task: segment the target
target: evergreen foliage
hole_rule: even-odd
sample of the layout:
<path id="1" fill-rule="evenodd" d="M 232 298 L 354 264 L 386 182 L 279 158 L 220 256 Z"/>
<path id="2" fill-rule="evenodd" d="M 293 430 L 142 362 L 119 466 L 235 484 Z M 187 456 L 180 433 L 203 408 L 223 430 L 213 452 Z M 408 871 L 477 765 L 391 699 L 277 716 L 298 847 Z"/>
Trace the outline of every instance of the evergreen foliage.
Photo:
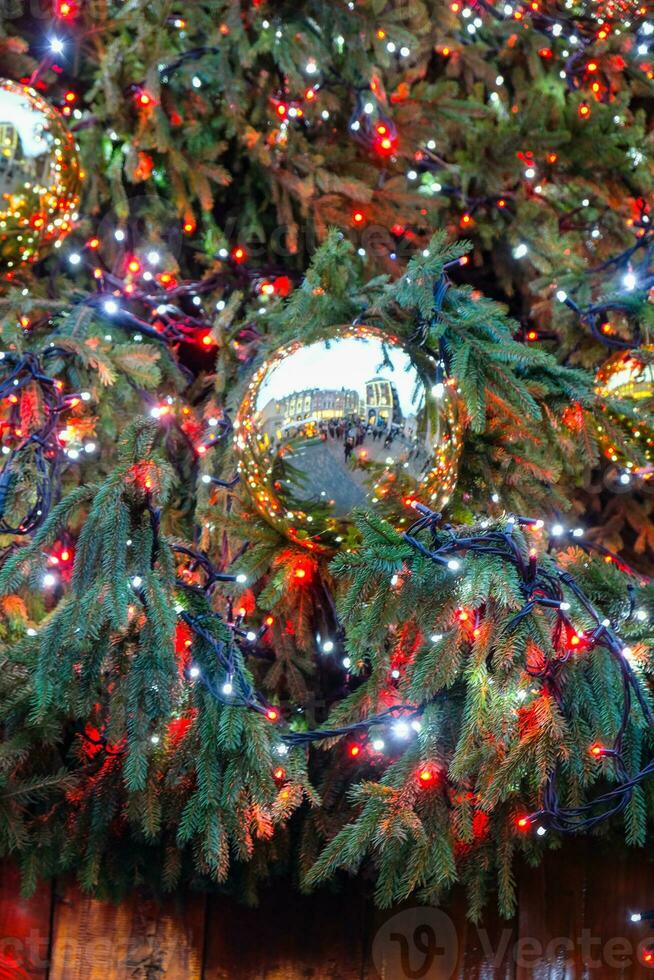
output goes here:
<path id="1" fill-rule="evenodd" d="M 566 35 L 544 37 L 539 15 L 461 17 L 461 4 L 430 0 L 247 4 L 198 0 L 179 12 L 165 0 L 108 1 L 55 28 L 67 37 L 62 77 L 46 59 L 37 72 L 55 102 L 70 84 L 79 112 L 71 116 L 87 173 L 80 221 L 62 248 L 33 266 L 0 270 L 0 439 L 6 452 L 0 487 L 0 852 L 20 861 L 27 890 L 42 876 L 73 870 L 89 892 L 118 895 L 139 884 L 166 891 L 183 884 L 230 886 L 253 901 L 258 880 L 293 866 L 305 888 L 364 865 L 374 868 L 376 900 L 384 907 L 412 895 L 438 902 L 455 880 L 467 884 L 473 918 L 494 889 L 504 915 L 513 913 L 515 858 L 535 860 L 562 835 L 522 833 L 515 821 L 542 810 L 552 779 L 568 811 L 622 784 L 616 760 L 591 753 L 621 733 L 621 760 L 633 775 L 654 755 L 650 724 L 654 587 L 646 580 L 654 544 L 648 451 L 653 429 L 651 396 L 636 403 L 600 392 L 595 376 L 611 350 L 636 348 L 648 364 L 654 253 L 647 202 L 653 193 L 651 71 L 634 53 L 643 18 L 604 39 L 584 37 L 583 58 L 599 60 L 602 89 L 595 99 L 586 68 L 560 55 L 584 7 L 550 4 Z M 533 546 L 546 573 L 563 576 L 569 610 L 525 606 L 524 582 L 501 553 L 467 554 L 457 570 L 435 561 L 406 536 L 414 511 L 386 501 L 359 515 L 335 557 L 288 542 L 263 520 L 235 475 L 231 420 L 258 365 L 284 342 L 310 341 L 352 321 L 379 327 L 419 355 L 442 357 L 466 418 L 458 484 L 436 533 L 440 542 L 510 529 L 525 564 Z M 44 41 L 40 19 L 8 16 L 0 29 L 2 73 L 15 79 L 32 76 Z M 606 648 L 589 643 L 571 655 L 570 629 L 587 638 L 596 626 L 572 580 L 631 650 L 629 661 L 644 702 L 624 706 L 623 676 Z M 654 803 L 652 780 L 639 780 L 622 813 L 592 831 L 646 846 Z M 553 552 L 547 534 L 512 525 L 512 512 L 567 525 L 566 548 Z M 556 696 L 533 676 L 545 663 L 557 671 Z M 376 124 L 384 126 L 392 151 L 381 152 Z M 569 529 L 591 524 L 579 540 Z"/>

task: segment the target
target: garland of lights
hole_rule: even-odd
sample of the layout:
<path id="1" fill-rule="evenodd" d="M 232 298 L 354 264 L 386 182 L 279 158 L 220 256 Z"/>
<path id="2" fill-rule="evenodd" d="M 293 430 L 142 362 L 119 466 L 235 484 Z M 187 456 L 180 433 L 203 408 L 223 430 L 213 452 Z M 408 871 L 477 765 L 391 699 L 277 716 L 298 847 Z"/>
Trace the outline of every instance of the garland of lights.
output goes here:
<path id="1" fill-rule="evenodd" d="M 8 367 L 8 373 L 0 382 L 0 399 L 6 398 L 10 404 L 9 419 L 2 426 L 18 441 L 14 447 L 3 445 L 4 462 L 0 468 L 0 533 L 22 535 L 30 534 L 42 524 L 57 496 L 55 483 L 63 446 L 56 426 L 62 414 L 90 398 L 90 393 L 63 394 L 63 384 L 45 373 L 45 363 L 49 358 L 70 356 L 71 352 L 52 344 L 39 356 L 33 353 L 19 355 L 8 352 L 0 352 L 0 360 Z M 23 459 L 31 452 L 36 476 L 34 488 L 35 500 L 29 504 L 23 516 L 14 527 L 5 520 L 9 498 Z M 44 419 L 41 426 L 28 434 L 22 431 L 19 415 L 20 391 L 33 384 L 37 384 L 41 397 Z"/>
<path id="2" fill-rule="evenodd" d="M 611 746 L 596 744 L 588 749 L 594 758 L 611 760 L 619 782 L 614 788 L 578 807 L 562 807 L 557 794 L 557 772 L 551 773 L 545 786 L 542 808 L 517 819 L 518 828 L 525 831 L 534 826 L 540 837 L 550 829 L 568 834 L 587 831 L 623 810 L 631 798 L 635 787 L 654 772 L 654 758 L 634 775 L 628 773 L 622 754 L 623 740 L 634 698 L 650 730 L 654 733 L 654 716 L 645 692 L 629 661 L 630 651 L 611 624 L 598 610 L 569 573 L 561 568 L 546 569 L 539 565 L 536 551 L 532 549 L 526 559 L 512 533 L 515 527 L 543 527 L 543 521 L 517 516 L 508 518 L 506 530 L 489 529 L 480 534 L 455 537 L 448 527 L 439 530 L 441 515 L 415 502 L 411 505 L 422 515 L 404 535 L 405 540 L 423 556 L 456 572 L 460 568 L 459 555 L 493 555 L 512 565 L 519 576 L 525 604 L 513 619 L 509 627 L 516 625 L 537 606 L 551 609 L 555 617 L 553 632 L 555 638 L 565 635 L 570 637 L 568 653 L 546 662 L 541 669 L 529 671 L 555 701 L 563 714 L 565 709 L 558 680 L 561 670 L 577 649 L 590 650 L 601 647 L 608 651 L 622 674 L 623 706 L 620 725 Z M 588 635 L 580 635 L 566 614 L 571 605 L 564 598 L 567 589 L 597 625 Z M 595 550 L 595 546 L 573 531 L 574 543 L 586 551 Z M 548 550 L 565 535 L 563 529 L 556 525 L 551 535 Z M 416 535 L 430 531 L 429 546 L 425 545 Z M 614 558 L 625 572 L 636 574 L 627 565 Z M 602 555 L 611 556 L 606 549 L 600 548 Z"/>
<path id="3" fill-rule="evenodd" d="M 421 516 L 402 537 L 422 555 L 456 573 L 461 567 L 460 556 L 493 555 L 513 565 L 520 577 L 525 604 L 509 624 L 510 630 L 538 606 L 551 609 L 555 615 L 554 636 L 570 636 L 567 653 L 529 672 L 555 700 L 561 711 L 565 711 L 559 681 L 561 670 L 577 650 L 607 649 L 620 669 L 624 696 L 621 723 L 610 747 L 596 742 L 589 750 L 593 758 L 610 760 L 619 781 L 614 788 L 576 808 L 562 807 L 558 799 L 556 772 L 551 773 L 543 792 L 543 807 L 516 820 L 520 831 L 535 827 L 540 837 L 550 829 L 565 833 L 585 832 L 625 809 L 635 787 L 654 772 L 654 758 L 633 776 L 628 773 L 622 754 L 623 740 L 632 705 L 636 702 L 650 729 L 654 733 L 654 716 L 641 683 L 629 663 L 630 651 L 607 619 L 598 611 L 569 572 L 559 568 L 545 568 L 539 565 L 535 549 L 524 555 L 512 532 L 517 527 L 541 528 L 544 522 L 529 517 L 510 516 L 502 529 L 488 528 L 477 534 L 456 537 L 448 526 L 439 528 L 441 515 L 414 501 L 411 505 Z M 225 622 L 216 612 L 198 618 L 180 608 L 179 615 L 195 634 L 212 645 L 226 678 L 221 691 L 207 683 L 208 690 L 221 702 L 254 710 L 276 723 L 280 718 L 280 711 L 268 703 L 255 689 L 226 646 L 216 639 L 205 623 L 212 618 Z M 391 724 L 398 734 L 408 735 L 409 724 L 418 729 L 423 706 L 398 703 L 378 713 L 341 727 L 279 733 L 278 753 L 285 754 L 289 749 L 350 735 L 366 735 L 371 728 Z M 244 581 L 244 577 L 218 572 L 207 557 L 187 548 L 175 547 L 203 568 L 207 580 L 202 588 L 177 580 L 181 588 L 204 592 L 208 597 L 216 581 Z M 567 615 L 570 605 L 565 599 L 566 590 L 571 593 L 597 625 L 587 636 L 578 633 Z M 569 532 L 576 545 L 587 551 L 595 551 L 616 562 L 625 573 L 635 576 L 635 571 L 602 546 L 586 541 L 578 528 Z M 246 640 L 250 649 L 266 634 L 267 622 L 256 633 L 242 629 L 240 616 L 227 623 L 236 639 Z M 548 551 L 567 534 L 559 524 L 551 528 Z M 361 753 L 362 743 L 359 739 L 348 747 L 353 759 Z M 429 547 L 419 537 L 427 531 L 430 535 Z M 189 668 L 193 679 L 201 676 L 197 667 Z M 428 783 L 427 775 L 420 774 L 421 782 Z M 634 613 L 632 598 L 629 616 Z"/>
<path id="4" fill-rule="evenodd" d="M 519 821 L 522 830 L 536 825 L 539 834 L 550 828 L 566 832 L 587 829 L 626 807 L 635 786 L 654 771 L 654 760 L 630 777 L 622 760 L 622 740 L 633 699 L 654 731 L 654 717 L 619 636 L 565 571 L 550 572 L 540 567 L 534 554 L 525 560 L 509 530 L 458 537 L 446 533 L 444 541 L 438 528 L 440 516 L 414 502 L 413 506 L 422 516 L 404 537 L 417 551 L 454 571 L 458 568 L 457 554 L 493 554 L 513 564 L 521 576 L 526 604 L 516 619 L 528 615 L 537 604 L 555 610 L 555 629 L 573 629 L 565 613 L 564 589 L 570 590 L 597 624 L 595 630 L 583 640 L 586 647 L 604 647 L 621 670 L 624 702 L 623 721 L 611 747 L 591 746 L 592 755 L 610 760 L 620 781 L 616 787 L 579 808 L 561 807 L 556 792 L 556 774 L 552 773 L 545 789 L 542 808 Z M 39 526 L 46 517 L 54 496 L 52 482 L 61 448 L 55 429 L 60 414 L 86 395 L 62 395 L 60 384 L 45 373 L 43 364 L 33 355 L 3 355 L 11 371 L 0 383 L 0 397 L 11 397 L 24 386 L 36 381 L 43 394 L 46 420 L 42 428 L 25 438 L 9 455 L 0 473 L 0 531 L 25 535 Z M 180 285 L 159 275 L 162 292 L 138 290 L 130 278 L 142 274 L 142 263 L 134 256 L 127 259 L 128 284 L 99 265 L 94 256 L 93 266 L 98 292 L 86 302 L 103 310 L 119 328 L 174 346 L 184 342 L 213 343 L 209 326 L 203 319 L 187 315 L 171 301 L 186 294 L 200 307 L 200 294 L 220 284 L 221 277 Z M 218 700 L 263 712 L 271 722 L 279 720 L 279 712 L 256 692 L 230 652 L 212 636 L 205 619 L 182 611 L 178 614 L 194 633 L 212 645 L 227 680 L 220 691 L 212 691 Z M 397 144 L 397 131 L 391 119 L 372 101 L 373 89 L 358 89 L 349 128 L 358 142 L 382 155 L 392 154 Z M 38 464 L 37 499 L 17 528 L 7 527 L 2 517 L 19 453 L 28 446 L 34 447 Z M 367 730 L 379 724 L 415 722 L 422 709 L 400 703 L 379 714 L 339 728 L 280 734 L 280 750 Z M 562 37 L 561 19 L 544 14 L 537 4 L 506 4 L 501 12 L 486 0 L 475 0 L 472 6 L 478 6 L 498 20 L 520 20 L 529 14 L 536 29 L 554 38 Z M 556 297 L 578 315 L 597 339 L 610 346 L 634 347 L 634 341 L 624 342 L 606 336 L 597 326 L 598 317 L 611 309 L 623 309 L 619 301 L 581 308 L 561 290 Z M 648 274 L 653 248 L 651 231 L 644 234 L 633 247 L 603 266 L 629 266 L 624 281 L 626 291 L 654 286 L 654 278 L 647 274 L 639 280 L 631 270 L 631 258 L 638 249 L 648 247 L 642 268 Z M 204 591 L 208 596 L 216 582 L 239 581 L 243 578 L 217 571 L 205 556 L 181 545 L 174 548 L 206 571 Z M 591 38 L 585 33 L 580 41 L 568 36 L 569 43 L 580 45 L 566 61 L 565 74 L 571 88 L 579 88 L 579 62 Z M 150 307 L 156 326 L 124 309 L 109 287 Z M 34 71 L 30 84 L 34 84 L 64 51 L 64 41 L 56 36 L 50 42 L 50 51 Z M 253 645 L 266 633 L 266 624 L 256 633 L 242 629 L 241 619 L 230 614 L 229 626 L 237 640 Z M 556 673 L 565 662 L 564 658 L 533 675 L 557 698 Z M 164 81 L 186 62 L 217 49 L 199 48 L 186 52 L 160 72 Z M 70 21 L 79 14 L 79 4 L 56 0 L 55 9 L 59 20 Z M 231 260 L 234 271 L 247 259 L 246 249 L 238 245 L 230 252 L 222 249 L 218 257 Z M 139 82 L 130 90 L 138 106 L 147 110 L 155 101 Z M 482 27 L 466 6 L 469 36 Z M 270 283 L 258 273 L 245 273 L 258 281 L 261 293 Z M 53 346 L 43 353 L 43 358 L 70 354 Z M 530 518 L 516 517 L 513 526 L 528 526 L 539 523 Z M 428 531 L 431 535 L 430 549 L 415 536 Z M 92 238 L 84 247 L 94 254 L 101 242 Z M 517 259 L 527 254 L 527 246 L 518 244 L 513 254 Z M 80 265 L 81 257 L 77 251 L 68 256 L 72 267 Z M 219 486 L 234 485 L 208 476 L 202 480 Z M 597 63 L 584 65 L 584 72 L 596 73 Z M 584 102 L 578 110 L 584 118 L 591 110 Z M 115 234 L 117 242 L 125 241 L 125 233 L 119 228 Z M 644 37 L 651 34 L 648 24 L 639 26 Z M 470 211 L 462 219 L 462 228 L 471 223 Z M 151 251 L 149 262 L 155 267 L 159 257 Z M 455 13 L 463 8 L 456 0 L 450 5 Z M 423 165 L 430 166 L 427 153 L 421 155 Z M 196 588 L 178 580 L 180 589 Z M 592 547 L 582 539 L 575 539 L 581 547 Z M 391 54 L 396 46 L 390 40 L 386 46 Z M 573 16 L 569 19 L 578 28 L 581 20 Z M 472 210 L 486 201 L 471 201 Z M 179 28 L 184 22 L 177 18 L 172 23 Z M 148 272 L 146 283 L 156 278 Z M 600 20 L 598 39 L 604 29 Z M 453 264 L 466 264 L 466 257 Z M 495 199 L 500 207 L 505 198 Z"/>

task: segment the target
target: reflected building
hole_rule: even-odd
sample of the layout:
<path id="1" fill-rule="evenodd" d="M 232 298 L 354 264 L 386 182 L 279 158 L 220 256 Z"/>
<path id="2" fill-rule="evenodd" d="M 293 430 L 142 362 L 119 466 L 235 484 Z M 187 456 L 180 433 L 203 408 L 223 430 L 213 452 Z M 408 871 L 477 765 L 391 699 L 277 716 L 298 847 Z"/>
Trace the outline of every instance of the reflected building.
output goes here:
<path id="1" fill-rule="evenodd" d="M 403 421 L 403 415 L 398 394 L 394 383 L 385 377 L 377 376 L 366 382 L 365 388 L 366 392 L 365 401 L 365 416 L 367 423 L 378 429 L 388 429 L 392 425 L 401 426 Z"/>
<path id="2" fill-rule="evenodd" d="M 320 422 L 354 417 L 359 419 L 361 412 L 361 398 L 354 389 L 328 389 L 312 388 L 292 392 L 281 399 L 271 399 L 261 410 L 261 428 L 269 438 L 280 437 L 282 431 L 297 423 L 305 421 Z"/>

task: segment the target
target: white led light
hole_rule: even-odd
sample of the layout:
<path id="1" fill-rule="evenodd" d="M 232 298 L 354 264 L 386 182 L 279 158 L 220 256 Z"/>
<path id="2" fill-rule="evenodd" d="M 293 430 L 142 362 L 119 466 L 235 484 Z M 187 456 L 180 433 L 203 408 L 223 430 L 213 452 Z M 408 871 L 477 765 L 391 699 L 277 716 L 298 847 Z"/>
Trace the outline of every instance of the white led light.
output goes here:
<path id="1" fill-rule="evenodd" d="M 536 831 L 537 835 L 541 837 L 546 835 L 547 831 L 546 827 L 540 826 L 539 826 Z"/>
<path id="2" fill-rule="evenodd" d="M 634 289 L 637 283 L 637 280 L 635 275 L 631 270 L 624 275 L 623 280 L 623 284 L 626 289 L 630 291 Z"/>
<path id="3" fill-rule="evenodd" d="M 57 578 L 54 574 L 50 573 L 46 573 L 43 577 L 42 581 L 45 588 L 50 588 L 56 584 Z"/>
<path id="4" fill-rule="evenodd" d="M 410 730 L 408 724 L 403 721 L 397 721 L 393 726 L 393 731 L 396 736 L 400 738 L 406 738 L 410 734 Z"/>
<path id="5" fill-rule="evenodd" d="M 132 577 L 131 582 L 132 586 L 135 588 L 139 588 L 142 584 L 143 581 L 141 576 L 136 575 Z"/>
<path id="6" fill-rule="evenodd" d="M 231 695 L 233 692 L 233 687 L 232 683 L 228 679 L 223 685 L 222 690 L 223 694 L 227 695 Z"/>
<path id="7" fill-rule="evenodd" d="M 243 584 L 247 582 L 247 577 L 245 574 L 241 573 L 236 576 L 236 582 L 240 584 Z"/>
<path id="8" fill-rule="evenodd" d="M 189 671 L 189 674 L 191 678 L 197 678 L 200 674 L 200 669 L 197 665 L 192 665 Z"/>
<path id="9" fill-rule="evenodd" d="M 78 253 L 74 252 L 69 255 L 68 260 L 71 265 L 75 266 L 79 265 L 81 261 L 81 257 Z"/>
<path id="10" fill-rule="evenodd" d="M 514 257 L 518 259 L 524 257 L 529 251 L 528 247 L 525 243 L 521 243 L 513 249 L 513 253 Z"/>
<path id="11" fill-rule="evenodd" d="M 551 535 L 556 537 L 561 536 L 564 532 L 563 526 L 559 524 L 554 524 L 551 529 Z"/>
<path id="12" fill-rule="evenodd" d="M 458 570 L 460 567 L 460 562 L 456 559 L 451 559 L 447 562 L 447 566 L 449 570 L 454 571 Z"/>
<path id="13" fill-rule="evenodd" d="M 103 309 L 107 314 L 112 315 L 119 311 L 119 307 L 118 303 L 114 300 L 106 300 L 103 305 Z"/>
<path id="14" fill-rule="evenodd" d="M 558 301 L 564 303 L 567 298 L 567 293 L 563 290 L 558 290 L 556 293 L 556 297 Z"/>
<path id="15" fill-rule="evenodd" d="M 385 743 L 380 739 L 376 739 L 372 741 L 372 746 L 375 751 L 379 752 L 383 751 Z"/>
<path id="16" fill-rule="evenodd" d="M 323 644 L 322 649 L 324 653 L 331 653 L 334 649 L 334 645 L 333 641 L 329 640 Z"/>
<path id="17" fill-rule="evenodd" d="M 63 53 L 65 46 L 63 40 L 54 36 L 50 41 L 50 48 L 53 53 L 59 55 Z"/>
<path id="18" fill-rule="evenodd" d="M 642 916 L 640 912 L 635 912 L 630 915 L 630 921 L 633 923 L 637 923 L 641 922 L 642 918 Z"/>
<path id="19" fill-rule="evenodd" d="M 256 639 L 256 633 L 253 631 L 248 631 L 246 634 L 246 638 L 248 642 L 254 642 Z"/>
<path id="20" fill-rule="evenodd" d="M 351 666 L 352 662 L 350 657 L 344 657 L 342 661 L 342 664 L 345 669 L 349 669 Z"/>
<path id="21" fill-rule="evenodd" d="M 26 630 L 27 635 L 31 637 L 33 637 L 37 635 L 37 631 L 33 628 L 31 627 Z"/>

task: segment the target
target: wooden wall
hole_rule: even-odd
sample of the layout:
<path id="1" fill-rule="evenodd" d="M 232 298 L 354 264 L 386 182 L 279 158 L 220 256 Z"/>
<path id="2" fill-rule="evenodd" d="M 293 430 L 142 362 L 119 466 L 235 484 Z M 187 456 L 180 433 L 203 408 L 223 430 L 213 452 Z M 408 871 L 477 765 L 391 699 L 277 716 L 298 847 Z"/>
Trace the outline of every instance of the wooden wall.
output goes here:
<path id="1" fill-rule="evenodd" d="M 643 946 L 654 934 L 645 923 L 631 924 L 629 914 L 633 910 L 654 909 L 654 866 L 642 850 L 626 857 L 595 850 L 583 841 L 551 856 L 542 868 L 522 870 L 519 880 L 519 911 L 512 922 L 501 921 L 491 908 L 479 928 L 466 921 L 464 896 L 457 893 L 445 911 L 409 905 L 383 914 L 369 904 L 364 883 L 356 880 L 337 896 L 326 893 L 307 898 L 280 887 L 263 894 L 260 908 L 250 910 L 218 895 L 193 894 L 173 897 L 161 905 L 138 895 L 117 907 L 82 896 L 74 883 L 64 881 L 42 885 L 30 900 L 19 898 L 17 873 L 10 867 L 0 868 L 0 980 L 161 980 L 407 980 L 573 980 L 654 978 L 654 970 L 641 963 Z"/>

